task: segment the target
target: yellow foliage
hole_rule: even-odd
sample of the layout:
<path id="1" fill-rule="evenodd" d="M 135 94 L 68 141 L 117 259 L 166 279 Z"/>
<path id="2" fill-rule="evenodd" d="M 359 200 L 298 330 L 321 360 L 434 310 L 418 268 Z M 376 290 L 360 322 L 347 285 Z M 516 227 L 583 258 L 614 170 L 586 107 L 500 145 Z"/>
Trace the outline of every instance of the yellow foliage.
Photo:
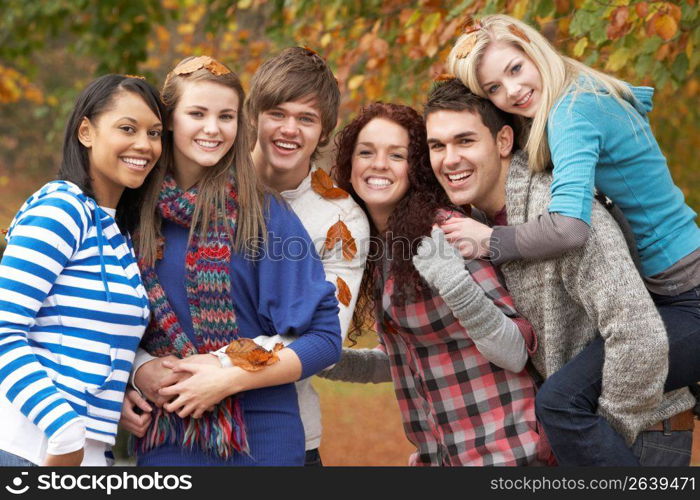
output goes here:
<path id="1" fill-rule="evenodd" d="M 353 75 L 348 82 L 348 89 L 351 90 L 355 90 L 359 88 L 362 84 L 366 76 L 362 75 Z"/>
<path id="2" fill-rule="evenodd" d="M 519 19 L 524 17 L 526 13 L 528 8 L 528 4 L 529 0 L 519 0 L 515 5 L 512 12 L 512 16 L 519 18 Z"/>
<path id="3" fill-rule="evenodd" d="M 12 68 L 5 67 L 0 64 L 0 103 L 8 103 L 17 102 L 22 99 L 41 105 L 44 101 L 43 93 L 24 76 Z"/>
<path id="4" fill-rule="evenodd" d="M 327 47 L 330 43 L 332 41 L 332 37 L 330 33 L 325 33 L 321 38 L 320 43 L 321 47 Z"/>
<path id="5" fill-rule="evenodd" d="M 421 25 L 421 29 L 424 35 L 432 35 L 437 29 L 440 23 L 441 17 L 441 12 L 434 12 L 426 17 L 423 21 Z"/>
<path id="6" fill-rule="evenodd" d="M 630 56 L 630 50 L 624 47 L 614 51 L 610 56 L 604 68 L 608 71 L 616 71 L 622 68 L 627 62 Z"/>
<path id="7" fill-rule="evenodd" d="M 194 24 L 190 23 L 184 23 L 178 25 L 177 30 L 178 34 L 183 35 L 190 35 L 195 32 L 194 31 L 195 27 Z"/>
<path id="8" fill-rule="evenodd" d="M 573 55 L 578 58 L 579 57 L 583 54 L 588 44 L 588 38 L 586 37 L 582 37 L 575 45 L 573 51 Z"/>

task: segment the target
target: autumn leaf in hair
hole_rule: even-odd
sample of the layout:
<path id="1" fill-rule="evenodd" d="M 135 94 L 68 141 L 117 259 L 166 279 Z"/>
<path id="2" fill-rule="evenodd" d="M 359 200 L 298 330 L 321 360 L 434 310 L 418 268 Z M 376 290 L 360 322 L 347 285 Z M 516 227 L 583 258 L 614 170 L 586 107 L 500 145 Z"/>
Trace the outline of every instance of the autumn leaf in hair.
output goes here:
<path id="1" fill-rule="evenodd" d="M 458 59 L 462 59 L 467 57 L 474 47 L 477 41 L 477 37 L 471 34 L 465 37 L 455 48 L 456 52 L 455 55 Z"/>
<path id="2" fill-rule="evenodd" d="M 132 78 L 136 79 L 145 80 L 145 78 L 144 76 L 128 74 L 125 74 L 124 77 L 128 78 Z"/>
<path id="3" fill-rule="evenodd" d="M 208 56 L 199 56 L 178 66 L 173 70 L 175 75 L 183 75 L 190 74 L 198 70 L 203 68 L 207 70 L 215 76 L 220 76 L 231 72 L 227 67 Z"/>
<path id="4" fill-rule="evenodd" d="M 472 16 L 467 16 L 467 17 L 460 27 L 460 31 L 467 34 L 470 34 L 477 31 L 483 27 L 480 22 L 475 20 Z"/>
<path id="5" fill-rule="evenodd" d="M 303 46 L 304 49 L 311 53 L 311 55 L 316 55 L 320 57 L 320 56 L 317 51 L 307 46 Z"/>
<path id="6" fill-rule="evenodd" d="M 337 285 L 337 297 L 338 301 L 347 307 L 349 307 L 352 297 L 352 295 L 348 285 L 341 277 L 337 277 L 336 283 Z"/>
<path id="7" fill-rule="evenodd" d="M 508 27 L 509 31 L 516 36 L 524 40 L 525 42 L 530 43 L 530 40 L 524 32 L 514 24 L 509 24 Z"/>
<path id="8" fill-rule="evenodd" d="M 433 81 L 439 82 L 452 80 L 456 78 L 455 74 L 449 73 L 441 73 L 435 77 Z"/>
<path id="9" fill-rule="evenodd" d="M 176 75 L 180 75 L 189 74 L 194 72 L 202 68 L 211 61 L 211 58 L 207 56 L 199 56 L 201 57 L 196 57 L 188 61 L 177 66 L 173 71 Z"/>
<path id="10" fill-rule="evenodd" d="M 212 60 L 209 64 L 205 66 L 213 75 L 218 76 L 227 74 L 232 72 L 228 68 L 216 60 Z"/>
<path id="11" fill-rule="evenodd" d="M 325 199 L 337 199 L 346 198 L 350 195 L 341 188 L 335 187 L 331 178 L 325 171 L 319 168 L 313 172 L 311 176 L 311 186 L 313 190 Z"/>

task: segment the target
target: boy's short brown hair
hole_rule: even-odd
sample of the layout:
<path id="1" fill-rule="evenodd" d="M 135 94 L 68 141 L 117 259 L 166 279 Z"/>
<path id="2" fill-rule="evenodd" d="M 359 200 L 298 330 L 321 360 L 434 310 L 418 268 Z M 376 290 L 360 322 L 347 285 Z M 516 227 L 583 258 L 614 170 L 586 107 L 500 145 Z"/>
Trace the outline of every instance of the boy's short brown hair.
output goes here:
<path id="1" fill-rule="evenodd" d="M 503 126 L 507 125 L 515 129 L 513 117 L 507 113 L 499 109 L 487 99 L 481 98 L 473 93 L 457 78 L 435 83 L 428 96 L 424 109 L 424 119 L 426 120 L 431 113 L 439 111 L 468 111 L 479 115 L 484 125 L 490 130 L 494 139 Z"/>
<path id="2" fill-rule="evenodd" d="M 325 61 L 312 50 L 301 47 L 289 47 L 276 56 L 264 62 L 258 69 L 251 80 L 249 93 L 245 106 L 246 112 L 253 125 L 257 125 L 257 121 L 259 114 L 283 103 L 301 100 L 308 97 L 314 97 L 320 112 L 322 129 L 321 136 L 317 149 L 327 144 L 337 123 L 340 95 L 337 81 Z"/>

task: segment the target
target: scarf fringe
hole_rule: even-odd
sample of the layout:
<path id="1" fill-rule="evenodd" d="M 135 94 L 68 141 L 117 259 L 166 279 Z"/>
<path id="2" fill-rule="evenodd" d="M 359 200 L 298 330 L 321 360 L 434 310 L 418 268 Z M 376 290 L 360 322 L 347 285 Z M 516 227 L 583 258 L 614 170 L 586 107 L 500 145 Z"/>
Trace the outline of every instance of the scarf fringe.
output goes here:
<path id="1" fill-rule="evenodd" d="M 129 441 L 129 454 L 132 456 L 146 453 L 151 450 L 166 444 L 176 445 L 184 449 L 198 448 L 208 454 L 228 459 L 235 453 L 243 453 L 249 456 L 249 450 L 240 400 L 240 396 L 233 398 L 229 397 L 220 404 L 211 412 L 206 413 L 199 419 L 188 417 L 182 419 L 175 414 L 166 412 L 159 407 L 152 413 L 153 421 L 143 438 L 132 437 Z"/>

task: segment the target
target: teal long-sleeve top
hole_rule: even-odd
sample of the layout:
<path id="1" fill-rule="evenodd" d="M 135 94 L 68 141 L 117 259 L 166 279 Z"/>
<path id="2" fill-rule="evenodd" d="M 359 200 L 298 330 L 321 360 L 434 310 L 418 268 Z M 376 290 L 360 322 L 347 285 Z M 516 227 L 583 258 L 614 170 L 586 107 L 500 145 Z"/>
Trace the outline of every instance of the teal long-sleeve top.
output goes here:
<path id="1" fill-rule="evenodd" d="M 651 130 L 647 115 L 652 109 L 653 88 L 629 86 L 636 100 L 622 103 L 604 91 L 594 92 L 585 88 L 579 92 L 569 91 L 552 107 L 547 124 L 547 136 L 554 170 L 549 211 L 576 218 L 590 224 L 592 202 L 595 187 L 618 205 L 629 222 L 636 241 L 641 261 L 642 271 L 645 276 L 652 276 L 665 270 L 700 247 L 700 230 L 695 222 L 696 214 L 686 203 L 681 190 L 674 184 L 666 160 Z"/>

